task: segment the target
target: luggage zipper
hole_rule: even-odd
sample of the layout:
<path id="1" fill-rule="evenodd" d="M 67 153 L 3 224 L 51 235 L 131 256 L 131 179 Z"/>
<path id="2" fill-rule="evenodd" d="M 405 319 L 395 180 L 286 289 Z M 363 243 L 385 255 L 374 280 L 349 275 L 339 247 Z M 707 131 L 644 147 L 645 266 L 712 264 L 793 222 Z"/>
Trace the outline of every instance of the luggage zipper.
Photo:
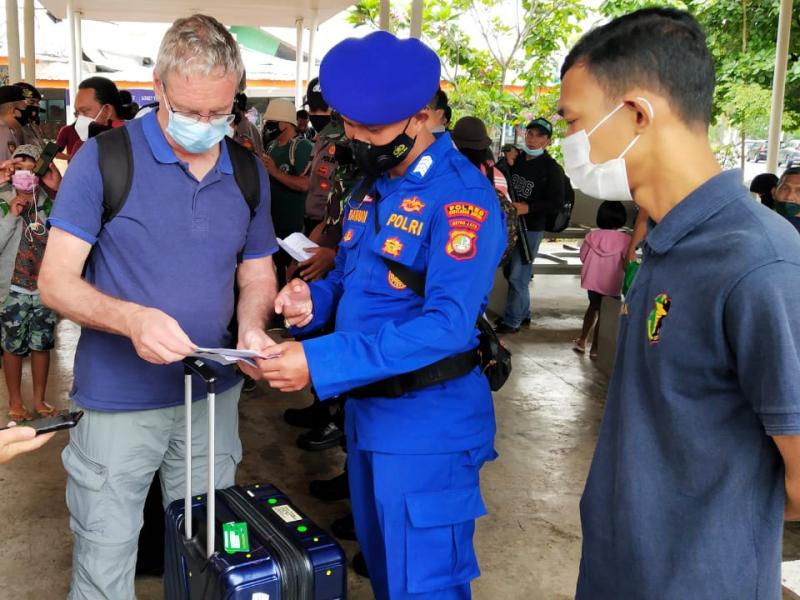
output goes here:
<path id="1" fill-rule="evenodd" d="M 251 499 L 241 490 L 237 487 L 217 491 L 221 496 L 227 500 L 230 507 L 237 516 L 245 520 L 261 539 L 272 546 L 278 559 L 277 563 L 283 567 L 285 578 L 281 595 L 289 600 L 313 600 L 313 587 L 308 584 L 313 581 L 314 575 L 313 567 L 306 553 L 296 545 L 292 539 L 287 538 L 282 528 L 272 523 L 269 517 L 251 504 Z"/>

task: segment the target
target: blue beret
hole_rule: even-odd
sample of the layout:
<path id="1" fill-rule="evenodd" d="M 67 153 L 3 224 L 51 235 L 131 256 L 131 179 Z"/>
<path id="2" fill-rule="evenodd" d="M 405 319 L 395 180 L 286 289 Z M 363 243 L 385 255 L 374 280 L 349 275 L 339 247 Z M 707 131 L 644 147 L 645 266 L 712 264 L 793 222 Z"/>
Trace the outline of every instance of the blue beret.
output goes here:
<path id="1" fill-rule="evenodd" d="M 384 125 L 401 121 L 413 115 L 430 102 L 439 87 L 441 72 L 440 61 L 435 52 L 416 38 L 400 39 L 385 31 L 377 31 L 361 39 L 349 38 L 336 45 L 326 54 L 320 66 L 320 86 L 325 99 L 331 107 L 347 118 L 365 125 Z"/>

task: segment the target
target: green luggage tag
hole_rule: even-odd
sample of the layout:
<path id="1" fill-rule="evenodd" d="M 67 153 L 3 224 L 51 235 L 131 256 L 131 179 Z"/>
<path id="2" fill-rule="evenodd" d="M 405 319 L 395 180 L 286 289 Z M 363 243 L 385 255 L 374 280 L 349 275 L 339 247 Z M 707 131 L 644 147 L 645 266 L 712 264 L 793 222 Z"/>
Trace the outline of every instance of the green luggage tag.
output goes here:
<path id="1" fill-rule="evenodd" d="M 633 260 L 635 261 L 628 262 L 625 267 L 622 291 L 623 296 L 627 295 L 628 291 L 632 284 L 635 278 L 641 264 L 641 260 Z"/>
<path id="2" fill-rule="evenodd" d="M 249 552 L 250 550 L 247 523 L 243 522 L 238 523 L 237 522 L 223 523 L 224 547 L 225 551 L 229 554 L 233 554 L 239 552 Z"/>

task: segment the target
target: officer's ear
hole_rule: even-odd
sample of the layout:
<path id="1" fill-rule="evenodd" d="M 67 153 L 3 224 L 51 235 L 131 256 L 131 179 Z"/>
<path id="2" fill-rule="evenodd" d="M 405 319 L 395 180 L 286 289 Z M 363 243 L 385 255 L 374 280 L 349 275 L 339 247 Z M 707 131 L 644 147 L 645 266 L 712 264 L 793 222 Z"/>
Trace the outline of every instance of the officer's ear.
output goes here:
<path id="1" fill-rule="evenodd" d="M 411 117 L 411 124 L 413 127 L 412 133 L 415 135 L 420 131 L 425 128 L 426 128 L 426 124 L 430 117 L 431 116 L 428 108 L 426 107 Z"/>

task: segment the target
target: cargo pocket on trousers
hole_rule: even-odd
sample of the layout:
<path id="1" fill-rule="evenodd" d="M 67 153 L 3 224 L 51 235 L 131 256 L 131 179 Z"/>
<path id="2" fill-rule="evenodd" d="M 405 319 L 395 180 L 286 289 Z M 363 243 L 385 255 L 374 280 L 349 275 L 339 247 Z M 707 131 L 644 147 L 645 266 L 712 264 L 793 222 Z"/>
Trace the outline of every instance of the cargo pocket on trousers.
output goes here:
<path id="1" fill-rule="evenodd" d="M 478 487 L 426 492 L 406 494 L 405 499 L 408 517 L 410 524 L 407 530 L 406 548 L 408 593 L 425 593 L 465 584 L 480 575 L 473 546 L 474 520 L 487 513 Z"/>
<path id="2" fill-rule="evenodd" d="M 69 510 L 74 531 L 84 536 L 88 536 L 92 534 L 103 534 L 104 526 L 104 516 L 107 512 L 104 507 L 105 497 L 103 490 L 108 478 L 108 469 L 85 455 L 79 448 L 72 444 L 68 444 L 64 450 L 62 456 L 63 463 L 69 477 L 67 488 L 67 505 Z"/>

